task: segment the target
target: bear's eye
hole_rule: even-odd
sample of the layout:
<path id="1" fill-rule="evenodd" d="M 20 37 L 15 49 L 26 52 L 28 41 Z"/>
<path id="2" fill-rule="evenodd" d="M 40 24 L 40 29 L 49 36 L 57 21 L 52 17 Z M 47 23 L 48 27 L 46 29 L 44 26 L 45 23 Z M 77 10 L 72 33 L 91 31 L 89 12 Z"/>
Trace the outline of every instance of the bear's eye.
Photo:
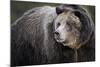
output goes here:
<path id="1" fill-rule="evenodd" d="M 67 31 L 71 31 L 72 29 L 72 28 L 71 24 L 67 22 L 66 25 L 68 26 L 66 27 Z"/>
<path id="2" fill-rule="evenodd" d="M 70 22 L 66 22 L 66 25 L 71 26 Z"/>
<path id="3" fill-rule="evenodd" d="M 62 24 L 58 23 L 57 26 L 58 27 Z"/>

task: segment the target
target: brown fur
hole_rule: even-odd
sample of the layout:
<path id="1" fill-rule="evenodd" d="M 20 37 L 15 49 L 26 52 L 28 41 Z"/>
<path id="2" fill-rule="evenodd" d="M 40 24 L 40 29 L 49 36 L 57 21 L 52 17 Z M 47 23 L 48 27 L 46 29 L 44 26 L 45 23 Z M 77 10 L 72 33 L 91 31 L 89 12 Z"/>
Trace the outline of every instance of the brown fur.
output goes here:
<path id="1" fill-rule="evenodd" d="M 35 65 L 46 64 L 63 63 L 75 62 L 93 61 L 95 60 L 95 44 L 94 25 L 91 19 L 87 14 L 84 9 L 78 6 L 74 5 L 63 5 L 60 7 L 60 6 L 55 8 L 52 10 L 52 7 L 40 7 L 34 8 L 26 12 L 25 13 L 24 15 L 15 21 L 16 22 L 11 25 L 11 66 Z M 70 48 L 65 46 L 64 47 L 62 43 L 58 43 L 54 38 L 54 19 L 55 21 L 57 16 L 56 13 L 60 16 L 61 13 L 66 11 L 66 8 L 73 10 L 72 12 L 79 18 L 81 22 L 81 26 L 80 31 L 78 30 L 79 31 L 81 36 L 79 37 L 80 41 L 80 47 L 77 51 Z M 60 21 L 60 18 L 64 17 L 62 16 L 61 16 L 58 21 Z M 59 7 L 62 9 L 58 9 Z M 54 10 L 55 12 L 51 12 Z M 78 24 L 77 26 L 79 26 Z"/>

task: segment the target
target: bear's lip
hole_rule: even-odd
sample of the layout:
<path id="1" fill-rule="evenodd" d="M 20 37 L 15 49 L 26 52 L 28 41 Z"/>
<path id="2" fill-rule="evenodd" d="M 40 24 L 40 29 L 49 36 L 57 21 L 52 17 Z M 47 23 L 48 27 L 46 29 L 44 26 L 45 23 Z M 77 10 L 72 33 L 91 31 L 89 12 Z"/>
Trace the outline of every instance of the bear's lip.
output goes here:
<path id="1" fill-rule="evenodd" d="M 58 43 L 67 44 L 69 44 L 69 41 L 61 39 L 55 39 Z"/>
<path id="2" fill-rule="evenodd" d="M 60 38 L 61 37 L 55 34 L 54 37 L 55 35 L 55 39 L 59 41 L 59 40 L 63 40 Z"/>
<path id="3" fill-rule="evenodd" d="M 55 38 L 56 41 L 60 43 L 65 43 L 63 44 L 68 43 L 66 41 L 60 38 Z"/>

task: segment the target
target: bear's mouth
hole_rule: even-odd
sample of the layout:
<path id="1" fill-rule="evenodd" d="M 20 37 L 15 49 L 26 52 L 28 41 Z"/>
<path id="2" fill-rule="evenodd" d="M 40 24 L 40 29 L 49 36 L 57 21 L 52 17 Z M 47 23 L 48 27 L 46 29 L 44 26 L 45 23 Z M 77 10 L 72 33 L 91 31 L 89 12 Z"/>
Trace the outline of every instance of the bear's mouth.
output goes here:
<path id="1" fill-rule="evenodd" d="M 55 39 L 56 41 L 61 43 L 65 41 L 59 37 L 55 37 Z"/>
<path id="2" fill-rule="evenodd" d="M 61 40 L 60 35 L 58 35 L 54 34 L 55 38 L 55 40 L 60 41 Z"/>
<path id="3" fill-rule="evenodd" d="M 64 44 L 68 44 L 69 42 L 69 41 L 61 38 L 59 34 L 59 36 L 55 34 L 54 36 L 56 37 L 54 37 L 57 42 Z"/>
<path id="4" fill-rule="evenodd" d="M 66 41 L 61 42 L 64 44 L 68 43 L 67 39 Z"/>
<path id="5" fill-rule="evenodd" d="M 55 37 L 55 40 L 60 43 L 64 44 L 68 43 L 68 41 L 64 41 L 66 40 L 59 38 L 61 37 Z"/>

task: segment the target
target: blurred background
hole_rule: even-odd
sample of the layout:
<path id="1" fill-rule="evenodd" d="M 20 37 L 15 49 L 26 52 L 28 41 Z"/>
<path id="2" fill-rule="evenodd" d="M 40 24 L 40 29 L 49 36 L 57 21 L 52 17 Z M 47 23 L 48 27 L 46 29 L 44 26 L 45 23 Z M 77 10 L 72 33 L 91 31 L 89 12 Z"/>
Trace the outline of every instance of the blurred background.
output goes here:
<path id="1" fill-rule="evenodd" d="M 36 2 L 29 2 L 21 1 L 17 1 L 11 0 L 11 6 L 10 4 L 11 8 L 11 14 L 10 12 L 11 16 L 11 23 L 12 23 L 24 14 L 25 11 L 26 13 L 26 11 L 35 7 L 46 6 L 58 6 L 62 4 L 60 3 L 50 3 Z M 95 6 L 85 5 L 79 5 L 81 6 L 87 9 L 87 10 L 92 18 L 95 24 Z M 66 4 L 66 3 L 65 2 L 65 4 Z"/>

